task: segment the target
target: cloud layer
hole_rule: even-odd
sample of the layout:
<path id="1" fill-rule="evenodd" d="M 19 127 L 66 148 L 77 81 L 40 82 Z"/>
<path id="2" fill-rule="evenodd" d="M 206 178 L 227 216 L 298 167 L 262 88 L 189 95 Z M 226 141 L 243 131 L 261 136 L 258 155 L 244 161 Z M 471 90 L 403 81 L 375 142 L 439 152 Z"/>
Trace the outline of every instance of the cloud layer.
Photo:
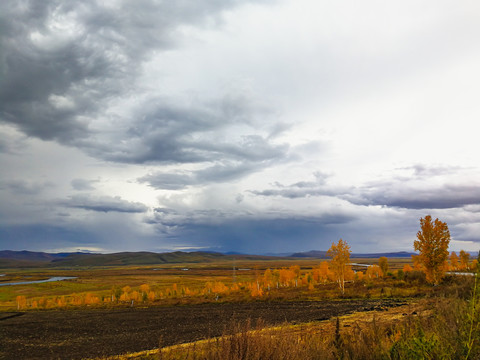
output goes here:
<path id="1" fill-rule="evenodd" d="M 324 249 L 332 242 L 344 237 L 356 252 L 379 250 L 411 250 L 419 218 L 429 214 L 449 223 L 456 247 L 474 251 L 479 247 L 475 232 L 480 229 L 480 191 L 478 158 L 478 65 L 479 5 L 405 1 L 399 5 L 368 1 L 358 5 L 345 2 L 240 0 L 169 2 L 152 0 L 67 3 L 58 0 L 22 1 L 5 0 L 0 5 L 0 168 L 0 248 L 44 250 L 87 248 L 105 251 L 132 250 L 210 249 L 222 251 L 279 252 Z"/>

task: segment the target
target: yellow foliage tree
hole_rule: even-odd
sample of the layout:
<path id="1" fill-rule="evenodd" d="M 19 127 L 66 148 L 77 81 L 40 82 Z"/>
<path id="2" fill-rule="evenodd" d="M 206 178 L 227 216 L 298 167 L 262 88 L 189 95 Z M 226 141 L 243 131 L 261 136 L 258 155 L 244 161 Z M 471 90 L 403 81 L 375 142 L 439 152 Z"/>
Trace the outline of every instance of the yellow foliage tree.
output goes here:
<path id="1" fill-rule="evenodd" d="M 293 277 L 292 282 L 294 282 L 296 287 L 297 285 L 298 287 L 298 279 L 300 278 L 301 270 L 299 265 L 292 265 L 294 266 L 290 266 L 289 269 L 294 274 Z"/>
<path id="2" fill-rule="evenodd" d="M 134 300 L 135 302 L 139 302 L 141 300 L 141 296 L 139 292 L 135 290 L 136 291 L 133 291 L 130 295 L 130 300 Z"/>
<path id="3" fill-rule="evenodd" d="M 41 308 L 46 308 L 47 304 L 47 300 L 43 295 L 38 301 L 38 306 Z"/>
<path id="4" fill-rule="evenodd" d="M 383 276 L 383 273 L 380 267 L 381 266 L 374 265 L 372 265 L 368 267 L 366 272 L 365 275 L 368 279 L 377 279 Z"/>
<path id="5" fill-rule="evenodd" d="M 470 257 L 470 254 L 468 253 L 463 250 L 461 250 L 459 255 L 460 259 L 460 267 L 462 270 L 466 270 L 468 269 L 468 265 Z"/>
<path id="6" fill-rule="evenodd" d="M 251 285 L 250 292 L 251 296 L 254 297 L 262 297 L 264 293 L 263 294 L 263 289 L 261 287 L 257 287 L 256 285 L 252 286 Z"/>
<path id="7" fill-rule="evenodd" d="M 147 293 L 150 291 L 150 286 L 147 284 L 144 284 L 140 285 L 140 290 L 142 294 Z"/>
<path id="8" fill-rule="evenodd" d="M 70 296 L 69 301 L 71 305 L 78 306 L 83 304 L 83 298 L 79 295 L 74 293 Z"/>
<path id="9" fill-rule="evenodd" d="M 264 291 L 262 287 L 260 285 L 258 281 L 254 281 L 246 284 L 248 289 L 249 291 L 250 289 L 250 295 L 253 297 L 261 297 L 264 295 Z"/>
<path id="10" fill-rule="evenodd" d="M 350 246 L 344 241 L 341 238 L 336 245 L 334 242 L 328 251 L 327 250 L 327 255 L 331 257 L 332 259 L 330 263 L 330 266 L 335 278 L 339 285 L 342 294 L 344 294 L 345 288 L 344 286 L 347 274 L 351 268 L 348 264 L 350 263 Z"/>
<path id="11" fill-rule="evenodd" d="M 217 280 L 214 284 L 212 291 L 216 294 L 220 294 L 227 293 L 229 289 L 223 282 L 219 282 Z"/>
<path id="12" fill-rule="evenodd" d="M 23 309 L 26 308 L 27 303 L 26 298 L 26 297 L 22 295 L 18 295 L 16 298 L 17 310 Z"/>
<path id="13" fill-rule="evenodd" d="M 332 272 L 330 270 L 329 265 L 327 261 L 323 261 L 317 269 L 314 269 L 314 278 L 317 282 L 325 284 L 332 276 Z"/>
<path id="14" fill-rule="evenodd" d="M 100 300 L 98 297 L 91 293 L 87 293 L 85 296 L 84 302 L 86 305 L 90 305 L 97 304 L 101 301 Z"/>
<path id="15" fill-rule="evenodd" d="M 282 286 L 286 286 L 290 285 L 293 281 L 295 277 L 295 273 L 294 271 L 290 269 L 283 268 L 279 270 L 279 281 Z"/>
<path id="16" fill-rule="evenodd" d="M 472 262 L 470 269 L 474 271 L 476 271 L 478 267 L 478 260 L 476 259 L 475 258 Z"/>
<path id="17" fill-rule="evenodd" d="M 388 261 L 387 257 L 380 257 L 379 260 L 379 264 L 378 264 L 383 274 L 383 275 L 387 275 L 388 270 L 389 268 Z"/>
<path id="18" fill-rule="evenodd" d="M 357 271 L 355 274 L 355 280 L 358 281 L 362 281 L 364 278 L 364 273 L 361 271 Z"/>
<path id="19" fill-rule="evenodd" d="M 423 218 L 420 219 L 420 225 L 421 229 L 417 234 L 417 240 L 414 241 L 414 249 L 419 251 L 419 260 L 423 265 L 427 281 L 434 284 L 438 284 L 445 273 L 445 263 L 449 255 L 448 248 L 450 240 L 450 235 L 448 227 L 446 223 L 439 220 L 437 217 L 434 222 L 429 214 Z"/>
<path id="20" fill-rule="evenodd" d="M 128 286 L 124 286 L 122 289 L 122 292 L 127 294 L 131 291 L 131 287 L 127 285 Z"/>
<path id="21" fill-rule="evenodd" d="M 355 279 L 355 273 L 351 267 L 352 266 L 348 266 L 345 273 L 345 281 L 354 281 Z"/>
<path id="22" fill-rule="evenodd" d="M 65 296 L 61 296 L 56 299 L 56 303 L 58 307 L 65 307 L 66 305 L 66 301 Z"/>
<path id="23" fill-rule="evenodd" d="M 413 264 L 413 270 L 420 271 L 424 270 L 423 269 L 423 264 L 421 262 L 420 256 L 416 255 L 411 255 L 412 260 Z"/>
<path id="24" fill-rule="evenodd" d="M 459 268 L 459 263 L 457 254 L 453 251 L 450 254 L 450 264 L 451 270 L 455 271 L 456 270 Z"/>
<path id="25" fill-rule="evenodd" d="M 405 273 L 410 272 L 413 270 L 411 266 L 409 264 L 405 264 L 403 268 L 403 272 Z"/>
<path id="26" fill-rule="evenodd" d="M 125 292 L 123 292 L 120 297 L 119 300 L 123 302 L 126 302 L 130 300 L 130 296 L 129 293 Z"/>
<path id="27" fill-rule="evenodd" d="M 270 287 L 271 283 L 272 285 L 273 276 L 272 271 L 270 269 L 266 269 L 263 276 L 263 282 L 266 287 Z"/>

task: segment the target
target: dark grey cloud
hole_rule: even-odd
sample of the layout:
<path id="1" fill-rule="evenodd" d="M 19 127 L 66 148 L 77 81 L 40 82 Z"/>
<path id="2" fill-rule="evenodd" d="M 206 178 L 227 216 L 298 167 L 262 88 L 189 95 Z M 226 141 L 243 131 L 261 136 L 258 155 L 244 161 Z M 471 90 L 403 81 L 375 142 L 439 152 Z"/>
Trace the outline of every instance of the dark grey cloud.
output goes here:
<path id="1" fill-rule="evenodd" d="M 316 181 L 304 181 L 286 185 L 276 182 L 273 188 L 262 190 L 250 190 L 251 194 L 268 197 L 282 197 L 292 199 L 316 196 L 330 196 L 345 200 L 355 205 L 368 206 L 380 206 L 413 209 L 439 209 L 460 208 L 471 205 L 480 205 L 480 185 L 467 185 L 451 184 L 433 185 L 421 182 L 424 178 L 429 179 L 433 176 L 438 176 L 458 173 L 455 167 L 429 167 L 417 165 L 403 169 L 413 169 L 417 175 L 413 178 L 396 177 L 392 180 L 375 182 L 359 187 L 340 188 L 326 183 L 328 175 L 321 173 L 315 173 Z"/>
<path id="2" fill-rule="evenodd" d="M 0 227 L 0 249 L 23 250 L 44 251 L 47 249 L 52 249 L 60 247 L 79 246 L 86 243 L 100 243 L 100 239 L 96 238 L 94 233 L 85 229 L 80 229 L 70 226 L 64 226 L 44 224 L 33 224 L 29 225 L 9 225 Z"/>
<path id="3" fill-rule="evenodd" d="M 165 99 L 152 99 L 144 104 L 135 113 L 135 122 L 127 123 L 124 129 L 120 129 L 111 139 L 95 138 L 85 143 L 90 154 L 112 161 L 126 163 L 195 163 L 213 161 L 219 159 L 244 160 L 249 162 L 283 158 L 289 148 L 285 145 L 278 145 L 269 140 L 269 132 L 268 125 L 262 125 L 265 129 L 265 136 L 251 134 L 260 131 L 256 118 L 260 114 L 264 115 L 263 122 L 268 116 L 266 111 L 255 107 L 250 101 L 241 96 L 235 96 L 213 101 L 191 103 L 187 105 L 179 103 L 171 102 Z M 250 132 L 241 136 L 230 134 L 235 126 L 241 126 Z"/>
<path id="4" fill-rule="evenodd" d="M 192 164 L 205 163 L 202 170 L 189 173 L 173 172 L 151 174 L 139 180 L 161 189 L 179 189 L 196 184 L 235 180 L 288 157 L 288 145 L 276 143 L 276 137 L 289 127 L 285 124 L 268 123 L 272 114 L 242 94 L 228 94 L 220 98 L 197 100 L 148 96 L 142 86 L 135 81 L 141 76 L 142 63 L 182 43 L 181 26 L 212 26 L 221 20 L 221 12 L 251 0 L 196 1 L 192 3 L 144 0 L 133 3 L 118 1 L 108 5 L 92 0 L 75 3 L 50 0 L 41 2 L 27 1 L 20 4 L 15 1 L 0 2 L 0 47 L 0 121 L 12 124 L 29 136 L 77 147 L 91 156 L 111 162 L 134 164 Z M 136 108 L 127 113 L 120 112 L 111 105 L 115 100 L 141 98 Z M 93 186 L 77 179 L 70 184 L 77 190 L 92 190 Z M 5 144 L 0 143 L 0 149 L 7 149 Z"/>
<path id="5" fill-rule="evenodd" d="M 10 152 L 10 145 L 5 139 L 1 139 L 0 137 L 0 153 L 6 153 Z"/>
<path id="6" fill-rule="evenodd" d="M 234 181 L 260 170 L 271 164 L 270 160 L 250 163 L 230 162 L 218 163 L 201 170 L 189 172 L 181 171 L 170 173 L 156 172 L 139 178 L 138 181 L 142 183 L 147 183 L 151 186 L 157 189 L 174 190 L 178 190 L 183 189 L 189 186 L 228 182 Z"/>
<path id="7" fill-rule="evenodd" d="M 450 185 L 414 187 L 407 183 L 392 183 L 388 184 L 380 184 L 376 186 L 365 187 L 356 189 L 354 193 L 342 195 L 341 197 L 354 204 L 361 205 L 375 205 L 404 208 L 409 209 L 439 209 L 460 208 L 469 205 L 480 204 L 480 186 L 476 185 Z"/>
<path id="8" fill-rule="evenodd" d="M 95 180 L 79 179 L 78 179 L 74 179 L 71 181 L 71 185 L 75 190 L 82 191 L 86 191 L 93 190 L 95 189 L 93 185 L 91 185 L 99 181 Z"/>
<path id="9" fill-rule="evenodd" d="M 236 251 L 248 253 L 283 252 L 294 252 L 300 249 L 328 249 L 331 243 L 346 234 L 345 226 L 354 220 L 352 216 L 341 214 L 329 214 L 317 217 L 260 218 L 253 216 L 248 217 L 224 218 L 226 214 L 216 211 L 210 211 L 200 214 L 189 214 L 194 218 L 201 218 L 201 220 L 176 221 L 169 215 L 179 215 L 166 211 L 158 214 L 156 220 L 160 227 L 162 236 L 172 241 L 177 241 L 194 246 L 204 246 L 219 251 Z M 215 220 L 222 217 L 221 224 Z"/>
<path id="10" fill-rule="evenodd" d="M 5 189 L 9 190 L 12 194 L 29 195 L 38 195 L 46 189 L 54 187 L 54 184 L 50 182 L 41 182 L 21 180 L 8 180 L 10 181 L 0 182 L 0 189 Z"/>
<path id="11" fill-rule="evenodd" d="M 257 126 L 255 118 L 260 113 L 267 117 L 267 112 L 255 108 L 249 101 L 242 97 L 229 97 L 220 101 L 215 101 L 208 104 L 197 104 L 186 107 L 167 107 L 163 104 L 153 103 L 141 120 L 128 130 L 129 136 L 123 142 L 124 149 L 120 151 L 118 145 L 106 146 L 100 150 L 105 152 L 102 156 L 113 161 L 137 163 L 203 163 L 203 169 L 192 171 L 156 172 L 140 178 L 139 182 L 146 182 L 157 189 L 181 189 L 191 185 L 230 181 L 241 178 L 275 163 L 289 161 L 290 149 L 287 144 L 278 144 L 272 140 L 271 133 L 278 131 L 273 124 L 271 128 L 266 120 L 261 126 Z M 237 136 L 233 129 L 239 125 L 247 134 Z M 258 127 L 263 127 L 264 135 L 249 134 L 262 131 Z"/>
<path id="12" fill-rule="evenodd" d="M 44 251 L 48 250 L 53 252 L 66 251 L 76 251 L 76 249 L 88 249 L 92 251 L 105 251 L 112 252 L 120 250 L 135 251 L 142 249 L 155 250 L 155 239 L 144 233 L 138 233 L 138 224 L 131 222 L 129 214 L 121 213 L 109 213 L 95 216 L 96 223 L 82 221 L 77 219 L 66 217 L 57 220 L 53 223 L 38 223 L 17 225 L 11 224 L 0 226 L 0 249 Z"/>
<path id="13" fill-rule="evenodd" d="M 339 190 L 328 186 L 326 186 L 326 180 L 329 176 L 328 174 L 320 172 L 314 172 L 314 181 L 302 181 L 288 185 L 284 185 L 278 182 L 273 183 L 274 188 L 262 190 L 251 190 L 249 192 L 255 195 L 270 197 L 270 196 L 277 197 L 282 197 L 292 199 L 316 196 L 335 196 L 339 194 Z"/>
<path id="14" fill-rule="evenodd" d="M 28 135 L 47 140 L 56 140 L 65 144 L 78 145 L 78 141 L 92 135 L 91 124 L 102 114 L 112 98 L 131 93 L 142 64 L 151 54 L 176 46 L 181 36 L 177 29 L 182 25 L 206 26 L 219 21 L 218 15 L 224 10 L 245 2 L 237 0 L 210 1 L 204 0 L 186 3 L 181 1 L 170 2 L 150 0 L 132 2 L 118 1 L 107 5 L 95 0 L 88 0 L 80 2 L 65 2 L 56 0 L 36 1 L 25 1 L 5 0 L 0 3 L 0 44 L 2 51 L 0 55 L 0 120 L 15 125 Z"/>
<path id="15" fill-rule="evenodd" d="M 197 182 L 195 178 L 192 174 L 183 172 L 183 173 L 176 172 L 178 173 L 158 173 L 150 174 L 138 179 L 139 182 L 143 183 L 147 183 L 151 186 L 157 189 L 174 190 L 178 190 L 186 188 L 188 186 L 196 184 Z"/>
<path id="16" fill-rule="evenodd" d="M 93 211 L 102 212 L 140 213 L 146 212 L 148 208 L 144 204 L 136 202 L 131 202 L 124 200 L 119 197 L 93 197 L 85 195 L 76 195 L 65 201 L 60 202 L 61 205 L 71 208 L 76 208 Z"/>

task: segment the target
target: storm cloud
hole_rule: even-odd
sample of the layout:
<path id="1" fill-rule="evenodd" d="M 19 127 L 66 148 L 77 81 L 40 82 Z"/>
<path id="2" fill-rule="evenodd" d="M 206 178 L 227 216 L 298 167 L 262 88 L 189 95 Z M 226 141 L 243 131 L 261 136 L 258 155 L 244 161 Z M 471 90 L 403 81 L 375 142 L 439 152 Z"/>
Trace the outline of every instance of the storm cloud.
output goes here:
<path id="1" fill-rule="evenodd" d="M 15 125 L 28 135 L 45 140 L 57 140 L 65 144 L 83 147 L 82 141 L 96 133 L 99 121 L 110 121 L 108 112 L 112 100 L 131 95 L 142 65 L 153 53 L 174 49 L 182 36 L 181 25 L 210 26 L 220 21 L 218 16 L 224 10 L 237 5 L 239 1 L 199 1 L 186 5 L 180 2 L 144 1 L 135 4 L 121 1 L 116 1 L 106 4 L 92 0 L 76 4 L 57 1 L 32 1 L 20 2 L 7 0 L 0 4 L 1 29 L 0 40 L 2 48 L 0 59 L 0 118 L 4 121 Z M 151 116 L 159 127 L 169 122 L 184 129 L 192 125 L 206 125 L 211 119 L 196 119 L 203 114 L 187 114 L 160 106 L 149 115 L 145 115 L 147 123 Z M 156 155 L 143 154 L 140 160 L 119 155 L 115 159 L 123 161 L 171 160 L 192 161 L 188 154 L 159 154 L 163 149 L 161 145 L 165 138 L 161 137 L 151 145 Z M 130 135 L 136 131 L 132 127 Z"/>
<path id="2" fill-rule="evenodd" d="M 165 100 L 148 100 L 136 114 L 138 118 L 133 123 L 126 122 L 124 128 L 116 129 L 112 138 L 99 138 L 97 142 L 85 143 L 86 150 L 95 156 L 111 161 L 129 163 L 197 163 L 224 160 L 255 162 L 281 158 L 285 156 L 288 149 L 287 144 L 276 144 L 269 140 L 269 132 L 268 125 L 263 124 L 265 135 L 262 136 L 256 118 L 257 112 L 246 99 L 238 97 L 203 103 L 195 103 L 186 105 L 170 104 Z M 227 135 L 229 131 L 238 132 L 236 136 Z"/>

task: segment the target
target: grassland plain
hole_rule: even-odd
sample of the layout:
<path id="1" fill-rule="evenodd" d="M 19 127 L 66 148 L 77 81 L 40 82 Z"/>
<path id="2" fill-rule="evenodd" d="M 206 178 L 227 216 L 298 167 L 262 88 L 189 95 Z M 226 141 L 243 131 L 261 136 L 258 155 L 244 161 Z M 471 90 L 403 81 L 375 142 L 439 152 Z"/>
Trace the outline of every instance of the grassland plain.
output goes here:
<path id="1" fill-rule="evenodd" d="M 158 293 L 166 294 L 175 284 L 177 288 L 187 288 L 192 291 L 201 291 L 207 283 L 244 284 L 254 281 L 260 277 L 266 269 L 278 269 L 298 266 L 304 274 L 320 264 L 320 259 L 280 259 L 274 258 L 270 260 L 221 260 L 204 263 L 182 263 L 134 266 L 106 266 L 98 267 L 80 266 L 57 268 L 46 267 L 22 269 L 14 268 L 0 270 L 5 275 L 0 278 L 0 282 L 16 282 L 45 279 L 58 276 L 77 277 L 68 281 L 0 287 L 0 311 L 9 311 L 17 309 L 16 296 L 25 296 L 30 306 L 33 301 L 40 302 L 57 297 L 82 296 L 89 294 L 99 299 L 109 300 L 113 294 L 119 296 L 120 290 L 126 286 L 139 291 L 139 287 L 143 284 L 147 284 L 150 288 Z M 275 298 L 284 296 L 288 297 L 298 296 L 305 288 L 293 289 L 289 287 L 280 292 L 272 289 L 270 296 Z M 155 302 L 165 304 L 180 302 L 200 302 L 204 300 L 179 296 L 165 297 Z M 390 260 L 390 266 L 392 270 L 401 269 L 408 259 L 399 258 Z M 242 300 L 245 294 L 222 294 L 217 300 Z M 329 294 L 327 290 L 334 286 L 323 286 L 321 297 L 337 297 L 336 290 Z M 379 259 L 356 259 L 355 263 L 376 263 Z M 376 286 L 369 285 L 370 295 L 374 295 Z M 104 306 L 123 305 L 116 302 L 107 302 Z M 404 295 L 411 295 L 415 291 L 404 289 Z M 390 286 L 386 286 L 384 291 L 395 292 Z M 313 295 L 309 293 L 304 296 Z"/>

